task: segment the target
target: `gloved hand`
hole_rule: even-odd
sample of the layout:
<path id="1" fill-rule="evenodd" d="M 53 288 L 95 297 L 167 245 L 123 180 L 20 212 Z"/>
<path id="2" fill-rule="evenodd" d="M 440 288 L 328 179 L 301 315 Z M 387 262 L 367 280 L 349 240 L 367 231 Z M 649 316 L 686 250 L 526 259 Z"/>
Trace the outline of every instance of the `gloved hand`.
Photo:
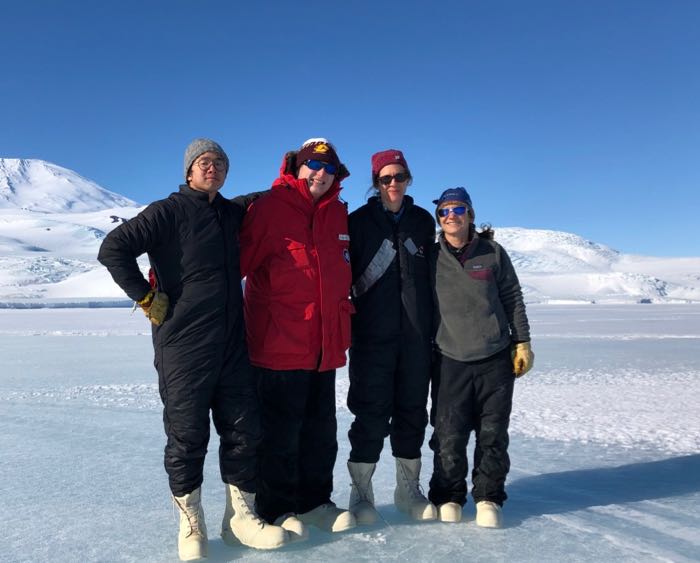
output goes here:
<path id="1" fill-rule="evenodd" d="M 532 352 L 530 342 L 523 342 L 517 343 L 512 347 L 511 353 L 513 364 L 513 370 L 516 377 L 520 377 L 529 371 L 533 367 L 534 361 L 534 353 Z"/>
<path id="2" fill-rule="evenodd" d="M 164 292 L 156 291 L 152 289 L 147 294 L 138 304 L 142 309 L 147 318 L 155 325 L 158 326 L 162 324 L 167 314 L 169 306 L 169 298 Z"/>

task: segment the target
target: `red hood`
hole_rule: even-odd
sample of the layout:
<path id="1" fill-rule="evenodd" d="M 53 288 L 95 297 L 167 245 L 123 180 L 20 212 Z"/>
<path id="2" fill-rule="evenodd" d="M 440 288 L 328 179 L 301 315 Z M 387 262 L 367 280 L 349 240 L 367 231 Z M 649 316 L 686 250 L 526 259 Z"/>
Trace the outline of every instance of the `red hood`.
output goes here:
<path id="1" fill-rule="evenodd" d="M 280 176 L 272 183 L 272 189 L 279 189 L 288 186 L 292 188 L 300 194 L 303 199 L 313 205 L 314 203 L 309 189 L 307 180 L 303 179 L 297 179 L 294 175 L 286 173 L 287 164 L 286 155 L 284 156 L 280 169 Z M 333 183 L 326 193 L 317 201 L 318 205 L 321 205 L 328 201 L 335 199 L 338 195 L 342 188 L 340 184 L 341 179 L 336 177 Z"/>

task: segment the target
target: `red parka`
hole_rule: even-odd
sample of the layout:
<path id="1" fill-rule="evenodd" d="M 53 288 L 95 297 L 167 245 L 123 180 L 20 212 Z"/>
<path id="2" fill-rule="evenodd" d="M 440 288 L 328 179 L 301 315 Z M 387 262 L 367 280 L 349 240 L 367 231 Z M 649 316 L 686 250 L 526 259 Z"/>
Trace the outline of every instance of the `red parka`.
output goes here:
<path id="1" fill-rule="evenodd" d="M 244 307 L 249 354 L 252 365 L 274 370 L 292 370 L 299 369 L 325 371 L 344 366 L 350 342 L 350 316 L 353 310 L 349 297 L 351 282 L 347 212 L 345 204 L 339 201 L 340 179 L 336 178 L 329 190 L 314 204 L 306 181 L 285 173 L 285 162 L 280 177 L 274 182 L 270 192 L 253 203 L 245 217 L 240 235 L 241 271 L 246 278 Z"/>

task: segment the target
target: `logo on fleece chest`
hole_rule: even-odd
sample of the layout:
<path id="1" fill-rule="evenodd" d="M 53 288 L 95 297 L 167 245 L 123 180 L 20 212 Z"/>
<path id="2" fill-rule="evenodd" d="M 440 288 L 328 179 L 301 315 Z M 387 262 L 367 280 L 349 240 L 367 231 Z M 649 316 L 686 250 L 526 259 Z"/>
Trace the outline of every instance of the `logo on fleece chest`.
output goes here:
<path id="1" fill-rule="evenodd" d="M 488 282 L 494 280 L 494 276 L 493 269 L 490 267 L 478 262 L 474 263 L 466 262 L 463 266 L 465 272 L 471 279 Z"/>

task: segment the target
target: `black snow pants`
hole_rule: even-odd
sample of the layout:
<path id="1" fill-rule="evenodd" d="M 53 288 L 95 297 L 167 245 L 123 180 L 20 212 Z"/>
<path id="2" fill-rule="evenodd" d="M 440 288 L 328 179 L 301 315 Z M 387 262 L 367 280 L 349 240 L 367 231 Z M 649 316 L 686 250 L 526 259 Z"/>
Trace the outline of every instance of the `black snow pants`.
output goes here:
<path id="1" fill-rule="evenodd" d="M 259 477 L 256 501 L 258 514 L 270 523 L 285 513 L 305 513 L 324 503 L 329 503 L 333 487 L 333 471 L 338 452 L 335 392 L 335 370 L 325 371 L 291 370 L 281 371 L 257 368 L 263 430 L 263 438 L 259 452 Z"/>
<path id="2" fill-rule="evenodd" d="M 376 463 L 379 459 L 385 437 L 389 434 L 393 457 L 410 459 L 420 458 L 428 419 L 426 408 L 430 381 L 431 361 L 430 343 L 426 342 L 413 344 L 397 337 L 390 341 L 366 343 L 354 342 L 349 354 L 349 372 L 350 384 L 347 405 L 355 417 L 348 434 L 351 445 L 350 462 Z"/>
<path id="3" fill-rule="evenodd" d="M 250 366 L 245 345 L 208 344 L 201 346 L 156 346 L 154 364 L 159 376 L 159 391 L 164 406 L 163 419 L 167 440 L 164 463 L 173 495 L 180 496 L 190 493 L 201 485 L 203 478 L 203 466 L 210 435 L 210 409 L 216 430 L 220 437 L 219 458 L 221 477 L 225 483 L 235 485 L 247 492 L 256 492 L 257 449 L 261 439 L 260 414 L 256 392 L 254 369 Z"/>
<path id="4" fill-rule="evenodd" d="M 466 503 L 467 487 L 466 478 L 468 473 L 467 446 L 470 433 L 474 431 L 476 439 L 472 477 L 472 495 L 475 502 L 486 500 L 502 505 L 507 498 L 505 491 L 505 480 L 511 465 L 507 451 L 509 442 L 508 430 L 514 385 L 514 377 L 509 347 L 487 359 L 471 362 L 461 362 L 442 356 L 433 374 L 431 421 L 434 427 L 434 432 L 429 444 L 434 453 L 434 469 L 430 484 L 429 499 L 436 505 L 454 501 L 462 505 Z"/>

